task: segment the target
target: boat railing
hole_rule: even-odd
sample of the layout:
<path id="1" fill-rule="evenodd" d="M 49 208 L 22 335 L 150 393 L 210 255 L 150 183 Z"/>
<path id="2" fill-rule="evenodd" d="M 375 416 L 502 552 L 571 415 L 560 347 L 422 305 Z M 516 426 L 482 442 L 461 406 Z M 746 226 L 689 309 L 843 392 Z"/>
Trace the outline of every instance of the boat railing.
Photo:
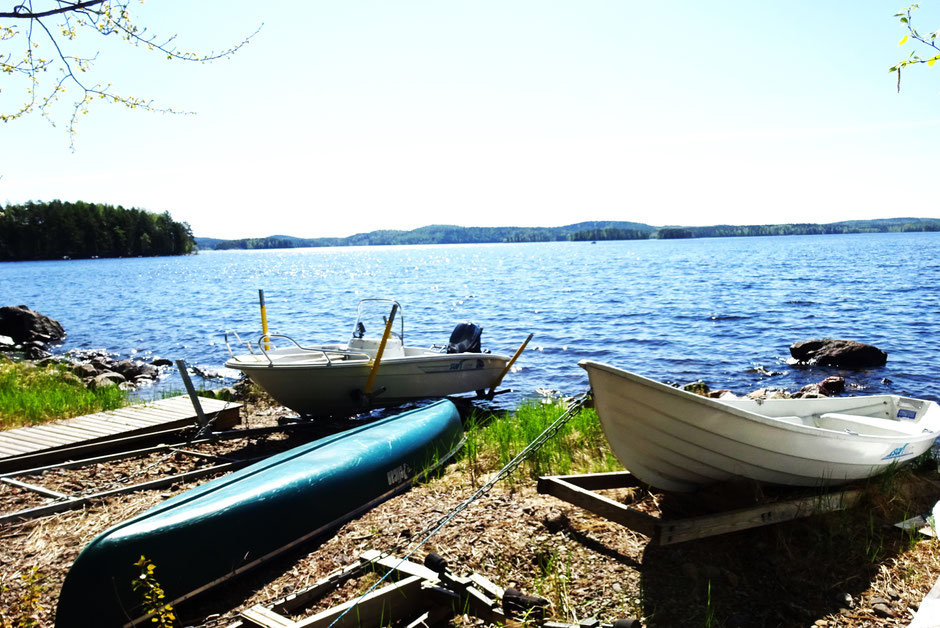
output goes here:
<path id="1" fill-rule="evenodd" d="M 283 339 L 291 343 L 302 352 L 315 353 L 322 354 L 326 361 L 328 366 L 332 366 L 333 362 L 332 355 L 335 359 L 338 355 L 339 359 L 360 358 L 371 361 L 372 357 L 368 353 L 360 352 L 352 352 L 335 349 L 328 350 L 317 347 L 304 347 L 290 337 L 282 334 L 263 334 L 257 342 L 258 348 L 264 356 L 269 362 L 268 366 L 274 367 L 274 362 L 268 354 L 266 347 L 274 346 L 273 339 L 278 338 Z"/>
<path id="2" fill-rule="evenodd" d="M 232 358 L 237 361 L 241 361 L 235 354 L 230 345 L 229 338 L 230 333 L 233 335 L 238 344 L 245 344 L 250 354 L 254 354 L 254 351 L 250 342 L 242 340 L 237 332 L 226 330 L 224 334 L 224 340 L 226 348 Z"/>

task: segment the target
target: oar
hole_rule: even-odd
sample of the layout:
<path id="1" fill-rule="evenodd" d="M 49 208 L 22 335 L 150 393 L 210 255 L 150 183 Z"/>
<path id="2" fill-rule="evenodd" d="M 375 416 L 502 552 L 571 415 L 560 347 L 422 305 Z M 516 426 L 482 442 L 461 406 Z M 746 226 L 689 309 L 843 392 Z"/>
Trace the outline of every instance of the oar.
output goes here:
<path id="1" fill-rule="evenodd" d="M 485 397 L 488 401 L 494 399 L 496 387 L 500 384 L 502 380 L 509 371 L 514 363 L 524 350 L 528 343 L 533 338 L 534 334 L 530 333 L 526 339 L 518 349 L 507 364 L 490 390 Z"/>
<path id="2" fill-rule="evenodd" d="M 389 337 L 391 333 L 392 326 L 398 309 L 398 305 L 396 302 L 393 306 L 389 317 L 378 349 L 365 387 L 363 391 L 363 396 L 367 399 L 371 394 L 374 383 L 381 360 L 383 354 Z"/>

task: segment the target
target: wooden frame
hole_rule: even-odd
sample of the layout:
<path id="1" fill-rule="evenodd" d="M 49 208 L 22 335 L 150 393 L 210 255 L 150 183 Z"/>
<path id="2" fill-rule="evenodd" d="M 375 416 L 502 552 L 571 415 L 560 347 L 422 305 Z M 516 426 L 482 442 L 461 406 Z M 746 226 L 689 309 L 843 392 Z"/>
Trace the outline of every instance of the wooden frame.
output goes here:
<path id="1" fill-rule="evenodd" d="M 717 513 L 678 519 L 667 519 L 645 513 L 595 493 L 599 490 L 638 487 L 646 486 L 627 471 L 607 473 L 540 477 L 536 490 L 541 494 L 548 494 L 650 537 L 655 544 L 668 545 L 781 522 L 808 516 L 845 509 L 855 504 L 861 495 L 861 489 L 836 489 L 810 496 L 804 496 Z"/>

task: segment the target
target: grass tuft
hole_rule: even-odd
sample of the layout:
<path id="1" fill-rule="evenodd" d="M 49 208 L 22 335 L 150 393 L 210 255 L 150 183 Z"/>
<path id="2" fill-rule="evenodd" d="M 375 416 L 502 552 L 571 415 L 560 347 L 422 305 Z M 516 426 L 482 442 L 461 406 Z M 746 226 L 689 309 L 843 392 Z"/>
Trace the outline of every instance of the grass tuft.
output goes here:
<path id="1" fill-rule="evenodd" d="M 566 411 L 563 403 L 546 404 L 531 401 L 525 402 L 512 413 L 489 415 L 475 413 L 468 418 L 466 426 L 466 441 L 461 456 L 473 483 L 477 484 L 480 476 L 501 469 Z M 524 473 L 532 479 L 543 475 L 603 472 L 617 470 L 622 468 L 610 450 L 594 410 L 582 409 L 555 437 L 549 440 L 523 464 Z"/>
<path id="2" fill-rule="evenodd" d="M 94 390 L 86 388 L 81 379 L 72 373 L 67 365 L 55 363 L 44 366 L 38 366 L 30 362 L 15 362 L 0 356 L 0 430 L 119 408 L 128 403 L 127 393 L 116 386 L 106 386 Z"/>

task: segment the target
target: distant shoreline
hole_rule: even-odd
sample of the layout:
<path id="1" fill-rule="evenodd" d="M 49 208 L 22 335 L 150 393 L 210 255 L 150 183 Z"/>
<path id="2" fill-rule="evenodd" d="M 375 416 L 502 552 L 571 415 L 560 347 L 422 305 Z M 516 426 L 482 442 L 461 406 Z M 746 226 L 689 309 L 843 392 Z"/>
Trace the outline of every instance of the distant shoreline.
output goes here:
<path id="1" fill-rule="evenodd" d="M 406 245 L 518 243 L 529 242 L 641 240 L 652 239 L 690 239 L 720 237 L 749 237 L 795 235 L 821 235 L 902 232 L 940 232 L 940 218 L 894 218 L 889 219 L 856 220 L 822 224 L 806 223 L 763 225 L 719 225 L 700 227 L 667 226 L 658 227 L 641 223 L 614 221 L 583 222 L 559 227 L 465 227 L 450 225 L 431 225 L 408 231 L 382 230 L 357 234 L 343 238 L 304 238 L 283 235 L 229 240 L 196 236 L 195 241 L 200 250 L 238 250 Z"/>

